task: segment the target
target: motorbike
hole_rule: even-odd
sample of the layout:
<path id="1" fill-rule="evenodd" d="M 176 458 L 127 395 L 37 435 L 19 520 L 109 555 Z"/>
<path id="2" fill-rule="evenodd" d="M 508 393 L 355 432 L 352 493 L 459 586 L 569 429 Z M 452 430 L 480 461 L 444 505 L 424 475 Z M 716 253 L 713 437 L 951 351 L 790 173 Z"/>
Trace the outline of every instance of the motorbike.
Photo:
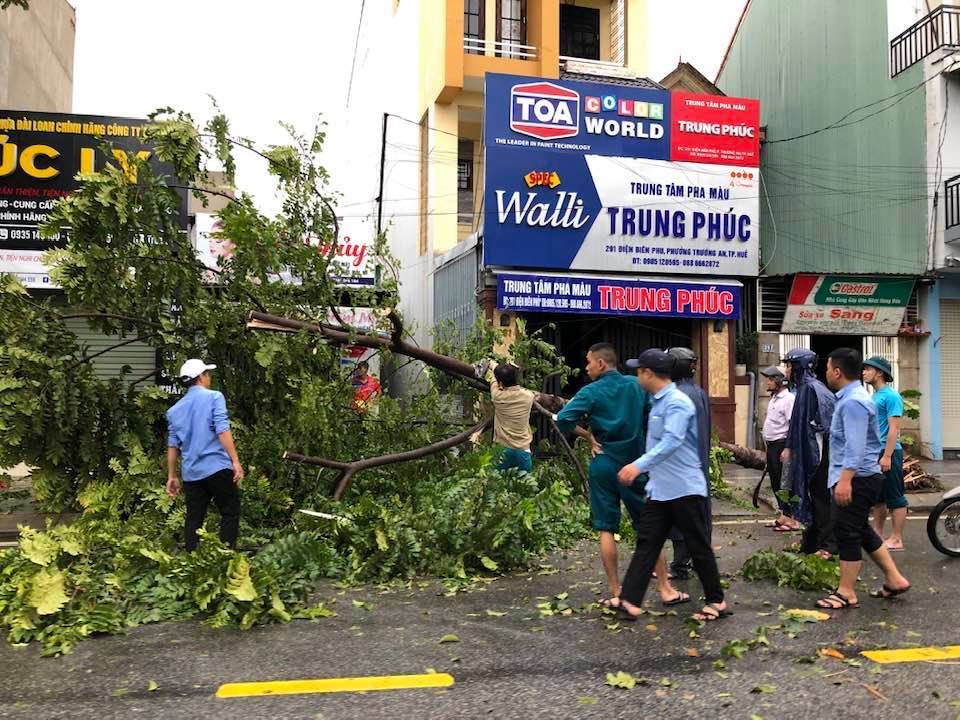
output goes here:
<path id="1" fill-rule="evenodd" d="M 928 537 L 935 548 L 943 554 L 954 557 L 960 557 L 960 485 L 946 493 L 928 517 L 927 528 Z"/>

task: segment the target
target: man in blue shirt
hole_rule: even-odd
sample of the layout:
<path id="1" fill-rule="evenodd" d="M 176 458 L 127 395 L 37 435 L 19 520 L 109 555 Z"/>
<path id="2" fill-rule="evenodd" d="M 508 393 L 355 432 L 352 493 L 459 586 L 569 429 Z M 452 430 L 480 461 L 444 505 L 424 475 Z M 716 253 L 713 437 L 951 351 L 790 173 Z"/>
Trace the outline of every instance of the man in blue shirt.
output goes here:
<path id="1" fill-rule="evenodd" d="M 880 438 L 883 448 L 880 460 L 880 467 L 885 476 L 880 501 L 874 508 L 874 527 L 882 538 L 887 511 L 892 517 L 892 532 L 885 542 L 888 549 L 894 551 L 903 551 L 903 535 L 907 514 L 908 503 L 905 493 L 903 466 L 903 448 L 899 438 L 900 425 L 903 412 L 903 400 L 892 384 L 893 378 L 890 363 L 879 355 L 864 360 L 862 376 L 865 383 L 874 387 L 872 399 L 877 408 Z"/>
<path id="2" fill-rule="evenodd" d="M 623 486 L 617 482 L 617 470 L 641 452 L 645 435 L 645 413 L 647 398 L 635 379 L 622 375 L 617 369 L 617 355 L 614 347 L 607 343 L 596 343 L 587 351 L 585 371 L 591 382 L 580 389 L 555 417 L 558 428 L 565 433 L 574 430 L 579 422 L 587 420 L 594 440 L 601 447 L 594 455 L 589 468 L 589 486 L 592 527 L 599 532 L 601 560 L 608 580 L 609 597 L 601 600 L 602 606 L 619 608 L 620 585 L 617 548 L 614 536 L 619 530 L 621 519 L 621 502 L 625 505 L 635 528 L 644 502 L 642 482 L 636 488 Z M 661 555 L 657 566 L 659 591 L 664 604 L 673 605 L 689 601 L 689 595 L 677 591 L 669 581 L 665 560 Z"/>
<path id="3" fill-rule="evenodd" d="M 671 381 L 674 358 L 662 351 L 650 348 L 637 359 L 628 361 L 626 366 L 637 368 L 640 385 L 653 396 L 644 455 L 620 469 L 617 479 L 624 485 L 632 485 L 642 473 L 650 473 L 646 488 L 648 497 L 641 511 L 636 537 L 636 548 L 624 581 L 621 596 L 621 607 L 630 619 L 637 618 L 655 564 L 670 531 L 675 525 L 682 533 L 693 560 L 694 568 L 702 583 L 707 605 L 693 617 L 701 621 L 714 621 L 729 615 L 706 524 L 707 481 L 701 466 L 696 411 L 692 401 Z"/>
<path id="4" fill-rule="evenodd" d="M 861 548 L 867 551 L 884 573 L 883 587 L 871 593 L 873 597 L 891 598 L 909 590 L 910 584 L 897 568 L 882 540 L 869 523 L 869 513 L 879 498 L 883 482 L 879 461 L 881 446 L 876 407 L 860 381 L 862 365 L 860 353 L 850 348 L 840 348 L 829 354 L 826 372 L 827 385 L 836 392 L 837 402 L 831 422 L 829 442 L 830 463 L 828 484 L 833 496 L 833 521 L 840 561 L 840 583 L 835 592 L 817 601 L 818 608 L 838 610 L 858 606 L 855 584 L 862 566 Z"/>
<path id="5" fill-rule="evenodd" d="M 166 414 L 168 425 L 168 446 L 167 453 L 168 479 L 166 487 L 168 495 L 175 498 L 183 488 L 186 497 L 185 544 L 188 551 L 196 549 L 198 542 L 197 530 L 202 527 L 211 499 L 220 511 L 220 539 L 233 548 L 236 544 L 239 529 L 240 501 L 238 487 L 245 474 L 234 445 L 223 393 L 210 390 L 211 379 L 208 371 L 217 368 L 198 359 L 189 359 L 180 368 L 180 379 L 188 389 L 186 393 Z M 182 484 L 177 473 L 177 461 L 182 454 Z"/>

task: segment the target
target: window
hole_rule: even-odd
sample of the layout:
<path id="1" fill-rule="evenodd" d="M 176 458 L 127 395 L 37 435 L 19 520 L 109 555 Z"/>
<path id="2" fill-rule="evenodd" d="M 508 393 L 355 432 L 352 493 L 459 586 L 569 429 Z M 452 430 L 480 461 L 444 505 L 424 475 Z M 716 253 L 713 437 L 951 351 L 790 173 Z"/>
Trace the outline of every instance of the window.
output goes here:
<path id="1" fill-rule="evenodd" d="M 473 173 L 473 161 L 469 158 L 460 158 L 458 161 L 458 190 L 465 191 L 469 191 L 473 189 L 473 183 L 472 179 Z"/>
<path id="2" fill-rule="evenodd" d="M 483 54 L 484 42 L 484 28 L 485 4 L 484 0 L 464 0 L 464 46 L 467 53 L 474 54 Z"/>
<path id="3" fill-rule="evenodd" d="M 458 145 L 458 162 L 457 166 L 458 174 L 457 180 L 458 198 L 458 224 L 472 224 L 474 219 L 474 142 L 470 140 L 459 140 Z"/>
<path id="4" fill-rule="evenodd" d="M 526 16 L 527 4 L 526 0 L 498 0 L 497 40 L 501 43 L 499 47 L 498 56 L 507 57 L 521 57 L 525 54 L 519 45 L 526 45 Z"/>
<path id="5" fill-rule="evenodd" d="M 599 9 L 570 5 L 560 5 L 560 55 L 570 57 L 596 60 L 600 60 L 600 13 Z"/>

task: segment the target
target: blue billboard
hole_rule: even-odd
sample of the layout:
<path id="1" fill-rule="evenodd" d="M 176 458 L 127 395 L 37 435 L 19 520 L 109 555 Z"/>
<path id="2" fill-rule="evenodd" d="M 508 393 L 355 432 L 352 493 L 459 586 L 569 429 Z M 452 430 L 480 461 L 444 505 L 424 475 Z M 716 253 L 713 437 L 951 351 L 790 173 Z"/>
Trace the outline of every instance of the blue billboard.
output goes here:
<path id="1" fill-rule="evenodd" d="M 759 172 L 755 170 L 754 132 L 759 110 L 756 101 L 684 94 L 616 85 L 489 74 L 486 78 L 485 119 L 484 264 L 488 266 L 555 270 L 756 276 L 759 270 Z M 695 156 L 698 162 L 676 160 Z"/>

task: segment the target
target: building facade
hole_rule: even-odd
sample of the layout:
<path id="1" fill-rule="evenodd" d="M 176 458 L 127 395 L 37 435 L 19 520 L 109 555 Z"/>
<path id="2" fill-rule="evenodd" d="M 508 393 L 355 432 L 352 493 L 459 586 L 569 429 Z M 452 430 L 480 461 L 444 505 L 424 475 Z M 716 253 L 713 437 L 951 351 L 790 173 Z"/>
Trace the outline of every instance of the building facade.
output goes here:
<path id="1" fill-rule="evenodd" d="M 691 346 L 701 355 L 700 380 L 711 394 L 718 434 L 732 441 L 735 435 L 734 320 L 757 270 L 724 270 L 651 264 L 624 266 L 594 247 L 592 259 L 563 264 L 550 244 L 563 241 L 563 234 L 525 235 L 521 228 L 505 228 L 497 193 L 536 192 L 545 203 L 551 193 L 520 178 L 535 169 L 530 162 L 582 163 L 585 151 L 565 160 L 557 153 L 536 157 L 503 149 L 519 146 L 514 126 L 503 126 L 494 140 L 492 118 L 503 119 L 512 88 L 525 79 L 535 89 L 547 81 L 548 92 L 571 92 L 584 99 L 584 114 L 595 112 L 602 123 L 623 121 L 624 105 L 600 107 L 601 94 L 646 112 L 644 98 L 662 98 L 655 105 L 671 107 L 671 95 L 664 86 L 645 77 L 648 31 L 645 2 L 630 0 L 500 0 L 453 0 L 425 7 L 423 3 L 381 3 L 363 17 L 350 95 L 349 130 L 370 139 L 370 146 L 350 152 L 334 176 L 345 186 L 342 212 L 364 218 L 387 234 L 401 285 L 401 308 L 419 343 L 432 343 L 437 332 L 460 340 L 479 317 L 501 329 L 509 342 L 519 322 L 557 346 L 568 364 L 581 368 L 586 348 L 598 341 L 612 342 L 625 359 L 648 347 Z M 665 308 L 626 303 L 619 311 L 609 304 L 571 312 L 583 299 L 539 298 L 532 307 L 508 288 L 545 287 L 614 292 L 606 298 L 642 298 L 647 291 L 665 297 L 686 282 L 682 297 L 704 295 L 725 282 L 737 296 L 737 312 L 713 317 L 704 312 L 672 313 Z M 632 149 L 625 137 L 621 149 L 604 150 L 597 137 L 585 140 L 614 166 L 620 155 L 643 163 L 652 151 Z M 677 90 L 719 93 L 697 72 L 670 78 Z M 665 213 L 700 202 L 637 197 L 616 202 L 641 206 L 656 205 Z M 571 195 L 585 173 L 572 166 L 556 174 L 560 193 Z M 645 175 L 639 166 L 618 171 L 621 190 Z M 398 38 L 419 37 L 415 54 Z M 651 165 L 674 159 L 666 149 Z M 723 168 L 724 184 L 734 186 L 733 174 Z M 388 63 L 378 61 L 384 46 L 390 46 Z M 669 116 L 661 121 L 669 138 Z M 539 254 L 528 251 L 539 243 Z"/>
<path id="2" fill-rule="evenodd" d="M 958 99 L 953 54 L 957 42 L 944 37 L 960 9 L 938 7 L 918 18 L 905 3 L 889 2 L 882 13 L 871 0 L 818 1 L 799 3 L 747 2 L 715 82 L 727 92 L 760 98 L 765 136 L 761 159 L 762 268 L 755 321 L 760 365 L 773 364 L 791 347 L 808 346 L 822 357 L 838 346 L 853 346 L 867 355 L 884 355 L 893 365 L 899 389 L 921 391 L 919 423 L 908 419 L 904 425 L 926 455 L 939 459 L 946 448 L 960 448 L 960 395 L 949 371 L 960 368 L 960 305 L 953 256 L 951 228 L 960 226 L 960 188 L 949 168 L 959 165 L 960 142 L 949 126 L 957 108 L 949 108 L 950 89 Z"/>
<path id="3" fill-rule="evenodd" d="M 74 50 L 76 26 L 76 12 L 67 0 L 32 0 L 28 11 L 14 6 L 0 12 L 0 108 L 19 110 L 70 112 L 72 108 Z"/>

